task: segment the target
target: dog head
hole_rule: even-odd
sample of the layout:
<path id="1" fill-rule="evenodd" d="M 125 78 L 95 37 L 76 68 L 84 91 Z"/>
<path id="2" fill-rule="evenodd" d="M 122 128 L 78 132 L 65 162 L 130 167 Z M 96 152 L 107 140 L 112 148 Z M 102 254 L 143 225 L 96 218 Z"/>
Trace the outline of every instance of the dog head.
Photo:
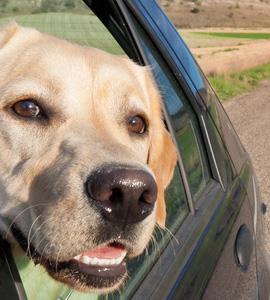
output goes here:
<path id="1" fill-rule="evenodd" d="M 160 97 L 147 68 L 141 67 L 126 58 L 112 55 L 97 49 L 79 46 L 30 29 L 11 24 L 0 31 L 0 191 L 1 195 L 0 212 L 2 223 L 11 228 L 15 238 L 36 263 L 42 264 L 52 277 L 82 291 L 108 292 L 118 288 L 126 278 L 126 268 L 124 258 L 137 256 L 145 249 L 157 222 L 164 227 L 166 213 L 164 201 L 164 190 L 171 179 L 176 161 L 176 152 L 171 139 L 163 124 L 160 103 Z"/>

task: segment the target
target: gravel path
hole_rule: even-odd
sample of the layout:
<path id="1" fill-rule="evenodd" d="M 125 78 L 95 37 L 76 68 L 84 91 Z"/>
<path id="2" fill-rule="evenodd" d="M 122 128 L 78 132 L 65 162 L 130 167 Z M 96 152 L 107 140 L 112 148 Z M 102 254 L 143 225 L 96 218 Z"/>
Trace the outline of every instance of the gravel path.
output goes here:
<path id="1" fill-rule="evenodd" d="M 224 106 L 241 140 L 251 157 L 259 182 L 262 199 L 268 206 L 268 210 L 265 216 L 265 225 L 266 235 L 270 237 L 270 81 L 265 81 L 253 92 L 239 96 L 224 104 Z M 270 238 L 267 239 L 267 248 L 270 252 Z"/>

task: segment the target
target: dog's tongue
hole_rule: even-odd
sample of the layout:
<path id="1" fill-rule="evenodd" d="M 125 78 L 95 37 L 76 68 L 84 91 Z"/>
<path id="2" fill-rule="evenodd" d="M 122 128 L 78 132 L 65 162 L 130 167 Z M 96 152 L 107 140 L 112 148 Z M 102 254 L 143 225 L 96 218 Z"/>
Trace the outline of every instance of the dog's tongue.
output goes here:
<path id="1" fill-rule="evenodd" d="M 117 244 L 113 245 L 108 245 L 95 248 L 85 252 L 80 255 L 87 256 L 90 258 L 107 259 L 115 259 L 122 256 L 126 254 L 126 250 L 125 250 L 124 246 Z"/>

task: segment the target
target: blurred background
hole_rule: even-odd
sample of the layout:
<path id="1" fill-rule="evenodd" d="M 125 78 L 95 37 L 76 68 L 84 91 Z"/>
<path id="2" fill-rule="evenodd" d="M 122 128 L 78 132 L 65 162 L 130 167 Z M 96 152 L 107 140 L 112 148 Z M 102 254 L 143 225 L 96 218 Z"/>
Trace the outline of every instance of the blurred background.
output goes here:
<path id="1" fill-rule="evenodd" d="M 158 0 L 159 3 L 170 18 L 181 34 L 217 92 L 221 100 L 225 101 L 237 95 L 250 91 L 256 87 L 264 80 L 270 78 L 270 0 Z M 94 30 L 96 33 L 97 43 L 100 47 L 101 40 L 100 30 L 96 30 L 101 24 L 89 16 L 89 11 L 83 2 L 78 0 L 0 0 L 0 26 L 14 19 L 21 25 L 35 27 L 40 30 L 81 43 L 95 46 Z M 104 51 L 114 43 L 114 48 L 111 52 L 116 54 L 122 52 L 119 48 L 103 29 Z M 87 37 L 90 29 L 92 35 Z M 109 38 L 109 43 L 105 41 Z"/>
<path id="2" fill-rule="evenodd" d="M 270 0 L 187 0 L 183 1 L 179 0 L 161 0 L 160 3 L 164 9 L 181 33 L 204 71 L 208 76 L 211 82 L 222 100 L 227 100 L 234 96 L 251 90 L 258 85 L 261 81 L 270 77 Z"/>

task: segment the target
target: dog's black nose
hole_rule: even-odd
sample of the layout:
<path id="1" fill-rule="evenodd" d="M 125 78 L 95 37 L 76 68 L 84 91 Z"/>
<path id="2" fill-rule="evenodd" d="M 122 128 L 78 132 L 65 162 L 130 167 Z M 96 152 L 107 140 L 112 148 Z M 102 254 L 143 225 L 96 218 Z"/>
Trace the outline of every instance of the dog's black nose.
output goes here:
<path id="1" fill-rule="evenodd" d="M 119 225 L 135 223 L 140 221 L 147 217 L 152 212 L 157 196 L 157 186 L 153 176 L 145 171 L 131 167 L 123 166 L 111 167 L 111 166 L 94 172 L 89 178 L 86 184 L 87 193 L 94 203 L 99 209 L 104 217 L 108 220 Z"/>

